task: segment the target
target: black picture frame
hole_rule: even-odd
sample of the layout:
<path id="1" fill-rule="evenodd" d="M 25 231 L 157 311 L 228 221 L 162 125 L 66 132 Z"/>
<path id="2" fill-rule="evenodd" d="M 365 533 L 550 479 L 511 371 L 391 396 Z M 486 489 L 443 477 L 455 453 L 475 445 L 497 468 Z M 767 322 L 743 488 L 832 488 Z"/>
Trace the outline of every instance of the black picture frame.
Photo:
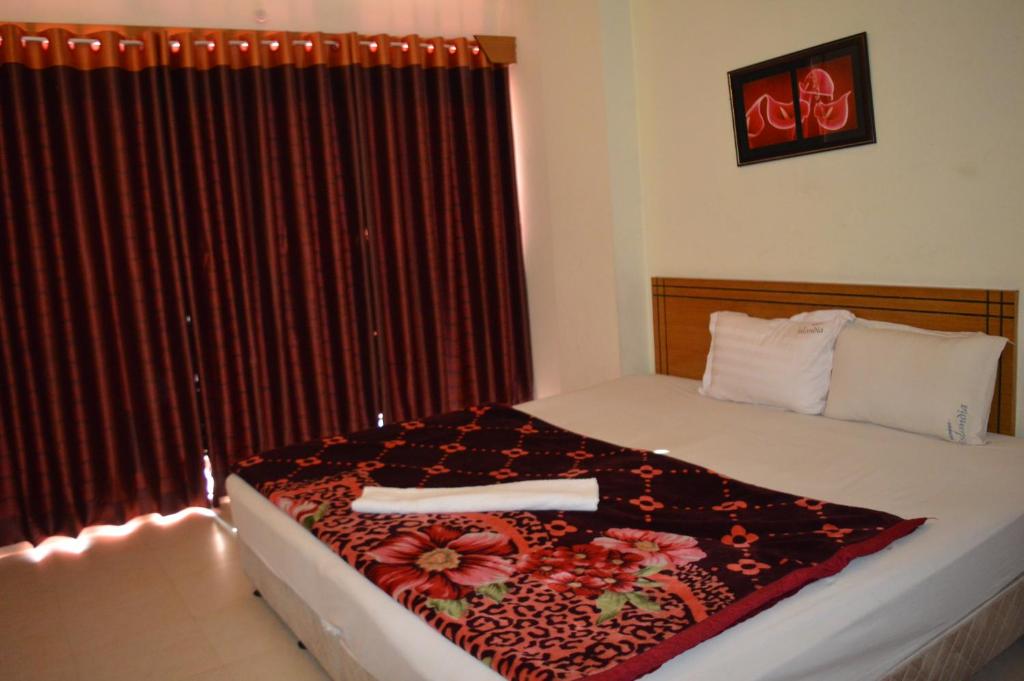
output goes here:
<path id="1" fill-rule="evenodd" d="M 875 143 L 876 139 L 866 33 L 860 33 L 730 71 L 728 75 L 736 146 L 738 166 L 858 145 Z M 800 100 L 800 116 L 795 115 L 794 104 Z"/>

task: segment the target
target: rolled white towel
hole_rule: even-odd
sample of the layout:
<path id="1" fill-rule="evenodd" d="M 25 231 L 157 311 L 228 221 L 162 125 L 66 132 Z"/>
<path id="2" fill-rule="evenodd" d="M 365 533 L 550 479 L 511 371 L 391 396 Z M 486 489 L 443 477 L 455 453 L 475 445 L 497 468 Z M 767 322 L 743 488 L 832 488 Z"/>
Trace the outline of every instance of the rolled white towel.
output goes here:
<path id="1" fill-rule="evenodd" d="M 599 490 L 596 478 L 535 480 L 489 485 L 442 488 L 413 488 L 365 487 L 360 497 L 353 502 L 352 509 L 361 513 L 462 513 L 531 510 L 596 511 L 599 500 Z"/>

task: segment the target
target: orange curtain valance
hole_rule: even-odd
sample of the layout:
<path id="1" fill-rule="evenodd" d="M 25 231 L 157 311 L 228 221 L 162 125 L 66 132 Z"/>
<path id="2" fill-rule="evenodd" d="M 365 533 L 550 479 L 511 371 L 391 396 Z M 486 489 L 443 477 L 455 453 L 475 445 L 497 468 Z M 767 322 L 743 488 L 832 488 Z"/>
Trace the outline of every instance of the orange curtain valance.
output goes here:
<path id="1" fill-rule="evenodd" d="M 473 67 L 479 68 L 493 65 L 486 52 L 476 40 L 465 38 L 425 38 L 415 35 L 402 36 L 272 31 L 127 27 L 78 27 L 69 25 L 0 23 L 0 64 L 14 62 L 33 68 L 69 66 L 81 69 L 112 67 L 135 70 L 164 65 L 203 69 L 224 66 L 242 68 L 257 66 L 270 67 L 289 64 L 301 67 L 317 65 L 340 66 L 352 65 L 371 66 Z"/>

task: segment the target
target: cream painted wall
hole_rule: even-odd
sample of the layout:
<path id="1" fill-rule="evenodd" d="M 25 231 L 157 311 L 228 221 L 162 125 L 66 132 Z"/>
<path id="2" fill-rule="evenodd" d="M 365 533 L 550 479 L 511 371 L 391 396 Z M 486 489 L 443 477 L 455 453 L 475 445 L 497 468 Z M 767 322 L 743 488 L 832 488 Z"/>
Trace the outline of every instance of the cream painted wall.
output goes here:
<path id="1" fill-rule="evenodd" d="M 653 367 L 653 327 L 649 278 L 645 257 L 636 97 L 634 51 L 629 3 L 622 0 L 600 0 L 603 31 L 603 50 L 612 216 L 615 256 L 616 294 L 620 351 L 620 366 L 623 374 L 649 373 Z"/>
<path id="2" fill-rule="evenodd" d="M 601 5 L 591 0 L 201 0 L 45 0 L 27 4 L 20 0 L 0 0 L 0 20 L 74 23 L 191 26 L 402 33 L 430 35 L 512 34 L 518 37 L 519 63 L 512 70 L 519 183 L 524 231 L 537 395 L 542 396 L 582 387 L 620 374 L 609 140 L 606 110 L 605 82 L 602 42 L 607 36 L 629 43 L 629 23 L 604 25 Z M 632 280 L 645 277 L 635 252 L 630 255 Z M 256 11 L 265 10 L 265 22 L 258 21 Z M 639 220 L 632 227 L 639 233 Z"/>
<path id="3" fill-rule="evenodd" d="M 907 284 L 1024 289 L 1024 128 L 1018 120 L 1024 108 L 1024 4 L 1019 0 L 857 0 L 793 0 L 769 2 L 758 0 L 634 0 L 632 7 L 647 262 L 650 275 Z M 726 75 L 728 70 L 861 31 L 867 31 L 878 144 L 741 167 L 736 166 Z M 1024 364 L 1018 383 L 1018 432 L 1024 431 Z"/>
<path id="4" fill-rule="evenodd" d="M 520 61 L 515 68 L 516 108 L 523 133 L 517 157 L 521 167 L 521 200 L 525 230 L 538 397 L 568 391 L 620 375 L 609 154 L 602 56 L 602 27 L 598 4 L 590 0 L 538 0 L 516 3 Z"/>

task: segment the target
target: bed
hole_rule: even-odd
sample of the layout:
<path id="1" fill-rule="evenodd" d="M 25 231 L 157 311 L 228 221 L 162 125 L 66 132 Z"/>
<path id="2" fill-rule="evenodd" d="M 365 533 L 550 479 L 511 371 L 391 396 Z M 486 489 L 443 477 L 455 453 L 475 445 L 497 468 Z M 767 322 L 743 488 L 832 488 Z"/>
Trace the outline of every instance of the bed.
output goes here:
<path id="1" fill-rule="evenodd" d="M 1011 347 L 1002 357 L 990 424 L 990 443 L 983 447 L 966 447 L 878 426 L 801 415 L 763 407 L 710 400 L 697 395 L 697 382 L 707 350 L 707 315 L 715 309 L 732 309 L 770 318 L 821 307 L 845 307 L 862 316 L 946 330 L 983 330 L 1013 338 L 1016 332 L 1016 292 L 668 279 L 653 281 L 658 375 L 626 377 L 584 390 L 519 405 L 522 411 L 564 428 L 638 449 L 668 450 L 670 456 L 723 471 L 736 478 L 814 498 L 877 509 L 905 517 L 926 516 L 931 521 L 882 551 L 856 560 L 839 574 L 822 580 L 674 658 L 648 677 L 652 679 L 732 679 L 747 680 L 964 678 L 1024 633 L 1024 510 L 1019 487 L 1024 478 L 1024 440 L 1014 438 L 1015 357 Z M 375 586 L 238 476 L 227 481 L 245 569 L 260 592 L 335 679 L 496 679 L 501 677 L 441 636 Z"/>

